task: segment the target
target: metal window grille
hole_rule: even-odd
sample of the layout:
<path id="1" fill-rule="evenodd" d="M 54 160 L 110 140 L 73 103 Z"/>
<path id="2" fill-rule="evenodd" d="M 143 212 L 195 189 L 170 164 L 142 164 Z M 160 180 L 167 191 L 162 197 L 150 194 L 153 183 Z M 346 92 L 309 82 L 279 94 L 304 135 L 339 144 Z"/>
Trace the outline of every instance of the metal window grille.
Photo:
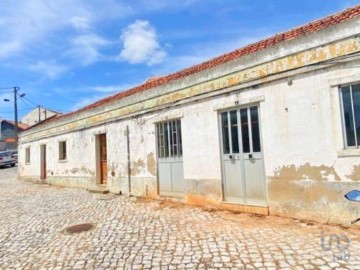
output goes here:
<path id="1" fill-rule="evenodd" d="M 173 121 L 162 122 L 156 124 L 157 139 L 158 153 L 158 158 L 165 158 L 182 157 L 182 148 L 181 125 L 181 120 L 171 120 Z"/>

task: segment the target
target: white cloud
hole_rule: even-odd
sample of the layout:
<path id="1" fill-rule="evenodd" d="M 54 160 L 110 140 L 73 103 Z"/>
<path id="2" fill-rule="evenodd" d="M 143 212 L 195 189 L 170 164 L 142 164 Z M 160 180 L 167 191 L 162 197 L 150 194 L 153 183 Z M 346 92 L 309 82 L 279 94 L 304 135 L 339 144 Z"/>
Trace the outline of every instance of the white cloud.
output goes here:
<path id="1" fill-rule="evenodd" d="M 85 34 L 77 36 L 70 41 L 71 47 L 66 54 L 72 57 L 83 65 L 88 65 L 100 60 L 102 56 L 100 52 L 101 48 L 102 48 L 110 44 L 110 42 L 103 38 L 95 34 L 88 33 L 90 34 Z"/>
<path id="2" fill-rule="evenodd" d="M 57 77 L 63 73 L 68 70 L 68 67 L 64 65 L 58 64 L 54 62 L 50 62 L 38 61 L 37 63 L 29 66 L 29 70 L 33 71 L 38 72 L 52 79 Z"/>
<path id="3" fill-rule="evenodd" d="M 80 31 L 88 31 L 90 28 L 90 22 L 89 18 L 83 17 L 75 16 L 70 19 L 70 21 L 71 23 L 74 28 Z"/>
<path id="4" fill-rule="evenodd" d="M 3 58 L 13 54 L 16 53 L 20 52 L 22 49 L 22 44 L 17 41 L 9 41 L 11 42 L 6 42 L 0 43 L 0 58 Z"/>
<path id="5" fill-rule="evenodd" d="M 62 6 L 53 3 L 37 0 L 31 0 L 29 1 L 9 1 L 5 1 L 6 3 L 2 4 L 2 8 L 0 14 L 1 17 L 5 18 L 0 36 L 0 51 L 2 51 L 4 42 L 7 47 L 11 44 L 16 44 L 16 50 L 11 50 L 6 54 L 2 53 L 2 57 L 12 57 L 13 53 L 18 53 L 29 47 L 34 43 L 42 40 L 50 33 L 61 29 L 68 23 Z M 16 10 L 16 16 L 14 16 L 14 10 Z"/>
<path id="6" fill-rule="evenodd" d="M 114 93 L 129 89 L 134 86 L 130 84 L 125 84 L 123 85 L 114 85 L 98 86 L 90 87 L 90 89 L 96 92 L 105 93 Z"/>
<path id="7" fill-rule="evenodd" d="M 156 64 L 162 62 L 166 55 L 166 53 L 161 47 L 158 41 L 158 36 L 154 27 L 147 21 L 142 20 L 138 20 L 124 29 L 121 37 L 123 42 L 123 49 L 119 56 L 119 60 L 125 60 L 132 64 L 145 63 L 149 65 Z"/>
<path id="8" fill-rule="evenodd" d="M 41 43 L 42 55 L 45 47 L 61 47 L 62 51 L 66 50 L 67 43 L 66 41 L 70 38 L 71 30 L 75 30 L 82 33 L 89 33 L 95 28 L 94 26 L 100 22 L 123 17 L 133 12 L 130 8 L 115 0 L 94 0 L 90 1 L 84 0 L 64 0 L 58 1 L 36 0 L 1 0 L 0 18 L 0 59 L 11 58 L 18 55 L 22 56 L 29 55 L 33 57 Z M 54 57 L 60 57 L 59 53 Z M 76 42 L 71 45 L 76 45 Z"/>

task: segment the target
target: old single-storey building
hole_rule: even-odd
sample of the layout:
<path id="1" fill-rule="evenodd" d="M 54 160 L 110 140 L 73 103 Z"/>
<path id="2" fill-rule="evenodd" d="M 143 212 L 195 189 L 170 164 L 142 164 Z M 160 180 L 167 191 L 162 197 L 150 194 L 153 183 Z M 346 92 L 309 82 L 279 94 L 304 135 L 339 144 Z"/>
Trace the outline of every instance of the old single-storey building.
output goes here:
<path id="1" fill-rule="evenodd" d="M 360 216 L 360 206 L 345 199 L 344 194 L 360 186 L 360 5 L 339 13 L 277 35 L 167 76 L 149 80 L 141 85 L 99 101 L 72 113 L 52 118 L 21 133 L 19 149 L 20 153 L 19 174 L 22 179 L 40 180 L 55 185 L 107 189 L 111 192 L 156 197 L 175 197 L 188 203 L 218 206 L 242 211 L 302 218 L 324 222 L 348 224 Z"/>

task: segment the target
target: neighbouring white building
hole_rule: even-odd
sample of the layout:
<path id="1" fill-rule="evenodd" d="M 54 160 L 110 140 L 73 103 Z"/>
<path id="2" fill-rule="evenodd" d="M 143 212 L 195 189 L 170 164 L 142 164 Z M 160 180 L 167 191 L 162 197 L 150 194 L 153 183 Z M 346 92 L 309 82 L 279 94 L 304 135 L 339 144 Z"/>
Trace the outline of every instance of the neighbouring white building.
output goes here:
<path id="1" fill-rule="evenodd" d="M 294 217 L 324 222 L 348 224 L 360 216 L 359 204 L 345 200 L 344 195 L 354 189 L 360 189 L 360 70 L 360 5 L 339 13 L 277 35 L 167 76 L 148 81 L 143 84 L 99 101 L 75 112 L 52 118 L 21 133 L 20 148 L 19 174 L 21 178 L 47 182 L 56 185 L 107 189 L 111 192 L 154 197 L 177 197 L 190 204 L 210 205 L 248 212 Z"/>
<path id="2" fill-rule="evenodd" d="M 25 115 L 21 118 L 21 122 L 30 126 L 32 126 L 41 122 L 45 120 L 58 114 L 60 114 L 58 112 L 45 108 L 41 106 L 38 106 L 38 107 L 34 109 Z"/>

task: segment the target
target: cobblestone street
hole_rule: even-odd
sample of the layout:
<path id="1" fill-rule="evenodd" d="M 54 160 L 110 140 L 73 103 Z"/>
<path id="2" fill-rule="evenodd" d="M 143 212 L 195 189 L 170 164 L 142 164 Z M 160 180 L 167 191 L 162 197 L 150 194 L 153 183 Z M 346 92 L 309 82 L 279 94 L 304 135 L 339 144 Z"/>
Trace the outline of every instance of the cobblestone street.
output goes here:
<path id="1" fill-rule="evenodd" d="M 143 200 L 121 196 L 92 194 L 80 189 L 62 188 L 25 182 L 16 179 L 16 168 L 2 168 L 0 174 L 0 269 L 360 269 L 360 231 L 345 229 L 333 226 L 325 226 L 293 220 L 274 217 L 264 217 L 208 210 L 166 202 Z M 320 246 L 323 229 L 324 248 L 328 248 L 328 238 L 333 234 L 346 236 L 351 240 L 348 252 L 344 240 L 338 250 L 335 240 L 331 249 L 326 251 Z M 66 227 L 83 223 L 93 223 L 96 227 L 91 231 L 70 235 L 62 232 Z M 333 253 L 344 257 L 334 261 Z M 350 254 L 350 259 L 345 257 Z"/>

